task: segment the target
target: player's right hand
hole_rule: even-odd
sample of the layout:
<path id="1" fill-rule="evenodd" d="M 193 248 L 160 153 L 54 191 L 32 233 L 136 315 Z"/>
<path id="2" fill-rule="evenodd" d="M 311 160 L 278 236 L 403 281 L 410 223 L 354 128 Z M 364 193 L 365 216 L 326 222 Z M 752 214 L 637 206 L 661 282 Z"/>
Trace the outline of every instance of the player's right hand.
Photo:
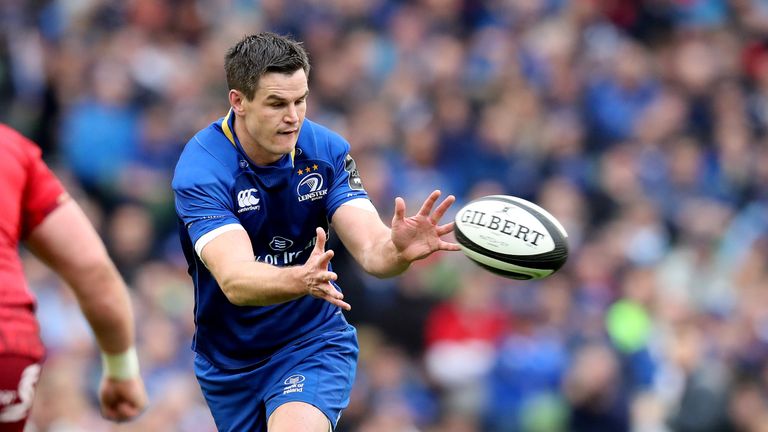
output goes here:
<path id="1" fill-rule="evenodd" d="M 102 415 L 107 419 L 118 422 L 131 420 L 141 414 L 145 409 L 148 403 L 148 398 L 143 381 L 140 377 L 125 380 L 103 377 L 101 383 L 99 397 Z"/>
<path id="2" fill-rule="evenodd" d="M 351 310 L 351 305 L 343 301 L 343 294 L 335 288 L 331 281 L 335 281 L 337 277 L 336 273 L 328 270 L 329 265 L 334 253 L 332 250 L 325 250 L 327 235 L 324 229 L 316 227 L 317 240 L 310 256 L 306 262 L 302 267 L 303 272 L 302 277 L 302 281 L 306 285 L 307 293 L 315 297 L 329 302 L 346 310 Z"/>

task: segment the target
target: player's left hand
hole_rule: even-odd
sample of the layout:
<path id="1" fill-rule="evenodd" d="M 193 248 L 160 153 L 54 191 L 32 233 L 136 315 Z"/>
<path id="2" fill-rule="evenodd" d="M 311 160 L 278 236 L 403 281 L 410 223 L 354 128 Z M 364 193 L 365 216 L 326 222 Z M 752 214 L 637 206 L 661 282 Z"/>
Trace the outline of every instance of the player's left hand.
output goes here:
<path id="1" fill-rule="evenodd" d="M 405 218 L 406 207 L 405 202 L 400 196 L 395 199 L 395 210 L 391 228 L 392 242 L 403 260 L 410 262 L 424 258 L 439 250 L 454 251 L 460 250 L 459 244 L 443 241 L 441 237 L 453 231 L 454 227 L 453 222 L 438 226 L 439 221 L 445 214 L 447 210 L 455 201 L 453 194 L 447 197 L 432 211 L 434 205 L 442 193 L 438 189 L 429 195 L 416 215 Z"/>

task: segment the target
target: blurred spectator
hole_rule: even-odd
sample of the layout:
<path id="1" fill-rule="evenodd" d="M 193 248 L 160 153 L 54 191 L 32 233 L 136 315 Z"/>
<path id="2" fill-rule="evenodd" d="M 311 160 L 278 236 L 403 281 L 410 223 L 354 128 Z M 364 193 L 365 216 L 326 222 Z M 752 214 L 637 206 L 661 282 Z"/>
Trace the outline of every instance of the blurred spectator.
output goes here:
<path id="1" fill-rule="evenodd" d="M 729 426 L 726 414 L 727 404 L 727 382 L 729 378 L 718 359 L 707 356 L 706 342 L 700 328 L 683 322 L 674 329 L 669 341 L 667 367 L 671 368 L 667 372 L 666 382 L 658 384 L 665 386 L 666 397 L 673 397 L 664 401 L 671 406 L 669 423 L 671 430 L 684 432 L 703 431 L 727 431 Z"/>
<path id="2" fill-rule="evenodd" d="M 61 142 L 61 151 L 65 157 L 64 161 L 84 188 L 107 204 L 115 194 L 120 174 L 134 157 L 137 149 L 138 113 L 131 100 L 132 95 L 130 78 L 126 66 L 115 61 L 96 64 L 92 78 L 93 84 L 92 93 L 83 94 L 63 119 Z"/>
<path id="3" fill-rule="evenodd" d="M 564 383 L 564 392 L 570 408 L 570 413 L 567 431 L 577 432 L 598 430 L 608 432 L 630 430 L 627 394 L 622 388 L 623 384 L 619 371 L 618 361 L 609 347 L 595 344 L 585 346 L 577 351 Z"/>
<path id="4" fill-rule="evenodd" d="M 658 96 L 658 84 L 651 73 L 648 63 L 648 58 L 643 47 L 633 41 L 621 41 L 614 49 L 612 68 L 606 76 L 598 76 L 587 86 L 586 105 L 586 113 L 592 124 L 594 150 L 600 150 L 610 145 L 630 138 L 635 127 L 634 123 L 641 117 Z"/>
<path id="5" fill-rule="evenodd" d="M 483 385 L 489 374 L 497 355 L 496 349 L 509 324 L 509 317 L 495 300 L 498 287 L 493 275 L 476 266 L 465 271 L 461 278 L 459 288 L 449 300 L 435 306 L 430 313 L 425 326 L 425 364 L 427 373 L 445 394 L 444 402 L 452 412 L 463 412 L 470 416 L 477 416 L 482 410 L 482 405 L 486 403 L 483 396 Z"/>

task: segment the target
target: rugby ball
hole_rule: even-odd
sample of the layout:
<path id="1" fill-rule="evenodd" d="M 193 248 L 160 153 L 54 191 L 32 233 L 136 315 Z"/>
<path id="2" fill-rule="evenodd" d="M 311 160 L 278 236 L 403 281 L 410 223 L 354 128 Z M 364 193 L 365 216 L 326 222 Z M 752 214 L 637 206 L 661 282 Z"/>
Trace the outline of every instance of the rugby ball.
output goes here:
<path id="1" fill-rule="evenodd" d="M 503 195 L 490 195 L 473 200 L 457 211 L 455 218 L 455 236 L 464 254 L 470 259 L 489 271 L 511 279 L 527 280 L 538 279 L 551 275 L 563 266 L 568 255 L 567 233 L 558 220 L 540 206 L 518 197 Z"/>

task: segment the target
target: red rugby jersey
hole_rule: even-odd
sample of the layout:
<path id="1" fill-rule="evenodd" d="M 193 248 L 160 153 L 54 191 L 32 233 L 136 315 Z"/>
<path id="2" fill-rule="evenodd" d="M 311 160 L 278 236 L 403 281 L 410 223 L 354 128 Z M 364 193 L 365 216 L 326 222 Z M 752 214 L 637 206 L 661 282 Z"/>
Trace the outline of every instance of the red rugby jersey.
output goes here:
<path id="1" fill-rule="evenodd" d="M 26 282 L 20 257 L 18 252 L 19 244 L 67 195 L 60 182 L 42 160 L 40 150 L 35 144 L 7 126 L 0 124 L 0 216 L 0 290 L 0 354 L 9 353 L 40 358 L 43 354 L 43 348 L 39 333 L 39 326 L 34 315 L 35 299 Z"/>

